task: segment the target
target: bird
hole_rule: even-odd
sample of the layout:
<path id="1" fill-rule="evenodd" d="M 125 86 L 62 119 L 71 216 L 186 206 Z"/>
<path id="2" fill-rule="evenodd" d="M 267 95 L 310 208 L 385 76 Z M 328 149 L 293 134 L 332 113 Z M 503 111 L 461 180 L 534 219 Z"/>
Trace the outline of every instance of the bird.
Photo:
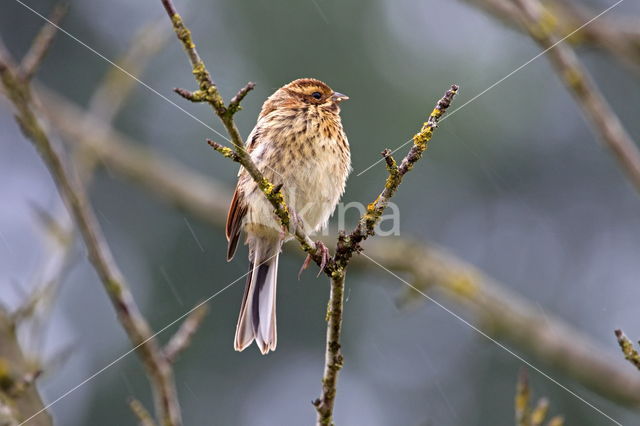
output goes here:
<path id="1" fill-rule="evenodd" d="M 340 119 L 340 104 L 350 97 L 333 90 L 326 84 L 314 78 L 300 78 L 277 89 L 264 103 L 254 128 L 247 138 L 245 148 L 252 160 L 270 183 L 279 186 L 292 218 L 310 235 L 324 228 L 344 192 L 347 178 L 351 170 L 350 147 Z M 255 341 L 261 353 L 266 354 L 276 349 L 277 341 L 276 312 L 276 292 L 279 256 L 283 243 L 293 237 L 280 223 L 271 204 L 245 169 L 241 166 L 235 191 L 231 201 L 226 221 L 227 261 L 231 261 L 236 251 L 240 235 L 244 234 L 248 248 L 249 266 L 234 341 L 234 349 L 241 352 Z"/>

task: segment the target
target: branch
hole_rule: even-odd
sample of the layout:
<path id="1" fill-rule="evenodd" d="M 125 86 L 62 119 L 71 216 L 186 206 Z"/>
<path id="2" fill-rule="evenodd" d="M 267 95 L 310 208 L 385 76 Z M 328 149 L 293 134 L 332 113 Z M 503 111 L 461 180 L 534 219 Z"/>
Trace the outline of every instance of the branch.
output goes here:
<path id="1" fill-rule="evenodd" d="M 306 253 L 319 265 L 324 265 L 322 256 L 315 244 L 306 233 L 301 224 L 290 221 L 289 212 L 280 188 L 276 187 L 266 179 L 252 160 L 249 154 L 245 149 L 244 142 L 232 116 L 240 109 L 240 102 L 253 87 L 254 83 L 249 83 L 239 91 L 227 107 L 204 63 L 198 53 L 190 31 L 185 25 L 181 17 L 177 12 L 171 0 L 161 0 L 166 11 L 171 20 L 176 34 L 186 52 L 192 66 L 192 72 L 196 81 L 199 85 L 199 90 L 192 92 L 182 89 L 174 89 L 178 94 L 192 102 L 207 102 L 224 125 L 233 145 L 234 156 L 230 156 L 228 151 L 224 151 L 212 145 L 217 151 L 239 163 L 249 174 L 272 205 L 275 213 L 285 228 L 290 230 Z"/>
<path id="2" fill-rule="evenodd" d="M 527 29 L 530 35 L 543 49 L 548 49 L 547 54 L 554 69 L 568 90 L 574 97 L 589 122 L 605 144 L 612 152 L 636 190 L 640 191 L 640 151 L 625 129 L 612 109 L 593 82 L 571 47 L 564 43 L 559 43 L 557 38 L 547 25 L 544 16 L 545 10 L 538 0 L 513 0 L 519 7 L 517 17 L 522 25 Z"/>
<path id="3" fill-rule="evenodd" d="M 227 107 L 197 51 L 189 30 L 184 24 L 170 0 L 161 0 L 172 22 L 175 33 L 183 45 L 192 66 L 194 76 L 199 85 L 199 90 L 193 93 L 183 89 L 176 89 L 177 93 L 189 100 L 196 102 L 207 102 L 223 123 L 231 139 L 234 149 L 232 150 L 212 141 L 208 143 L 222 155 L 241 164 L 253 179 L 272 205 L 276 215 L 285 229 L 290 229 L 308 256 L 315 261 L 330 279 L 331 287 L 327 317 L 327 331 L 322 392 L 321 397 L 314 401 L 317 413 L 317 425 L 333 424 L 333 412 L 338 374 L 343 364 L 343 357 L 340 350 L 340 342 L 346 269 L 354 253 L 360 250 L 360 243 L 374 233 L 374 229 L 389 201 L 397 189 L 403 177 L 421 157 L 426 148 L 439 119 L 443 114 L 458 90 L 458 86 L 454 85 L 438 103 L 418 134 L 414 136 L 414 145 L 397 170 L 393 170 L 386 183 L 385 188 L 378 198 L 368 206 L 367 212 L 353 232 L 348 236 L 340 235 L 334 258 L 328 258 L 327 249 L 322 245 L 314 244 L 303 229 L 300 221 L 291 221 L 286 203 L 279 187 L 275 187 L 263 175 L 251 159 L 233 119 L 234 114 L 238 111 L 240 102 L 254 86 L 251 82 L 240 90 Z"/>
<path id="4" fill-rule="evenodd" d="M 28 424 L 32 426 L 52 426 L 53 422 L 49 414 L 45 411 L 43 402 L 39 395 L 34 382 L 40 371 L 36 363 L 26 357 L 21 348 L 17 338 L 16 329 L 18 325 L 9 313 L 0 306 L 0 424 L 16 425 L 24 423 L 31 413 L 42 412 L 43 414 Z"/>
<path id="5" fill-rule="evenodd" d="M 132 397 L 129 401 L 129 406 L 131 410 L 138 420 L 139 422 L 139 426 L 156 426 L 154 421 L 151 415 L 140 401 Z"/>
<path id="6" fill-rule="evenodd" d="M 443 116 L 459 89 L 457 85 L 453 85 L 438 102 L 419 132 L 413 138 L 413 145 L 406 156 L 398 167 L 389 150 L 383 151 L 389 173 L 384 188 L 376 200 L 368 205 L 367 210 L 354 230 L 346 237 L 343 233 L 339 236 L 336 254 L 327 267 L 331 269 L 331 289 L 327 316 L 328 320 L 325 355 L 325 364 L 322 382 L 322 392 L 320 397 L 313 402 L 317 412 L 317 425 L 333 425 L 333 414 L 338 374 L 343 365 L 343 359 L 340 342 L 342 321 L 344 290 L 344 281 L 347 267 L 353 255 L 361 250 L 360 244 L 370 236 L 374 234 L 374 230 L 390 200 L 396 192 L 404 177 L 420 159 L 426 149 L 440 118 Z"/>
<path id="7" fill-rule="evenodd" d="M 439 247 L 397 238 L 386 238 L 382 240 L 373 239 L 367 242 L 367 253 L 393 271 L 408 273 L 421 290 L 444 297 L 469 313 L 475 323 L 492 337 L 507 342 L 519 351 L 562 372 L 602 396 L 629 406 L 640 407 L 640 375 L 631 375 L 617 364 L 615 358 L 575 328 L 553 315 L 541 315 L 537 307 L 509 290 L 513 285 L 499 283 L 470 264 Z M 120 133 L 64 98 L 42 87 L 38 87 L 46 114 L 71 146 L 84 146 L 94 152 L 98 160 L 119 176 L 140 187 L 147 193 L 219 229 L 223 228 L 231 193 L 228 187 L 190 169 L 171 158 L 146 149 L 144 145 Z M 368 260 L 355 255 L 351 265 L 370 272 L 379 272 L 378 268 Z M 95 132 L 82 132 L 75 123 L 88 119 Z"/>
<path id="8" fill-rule="evenodd" d="M 67 13 L 68 9 L 68 4 L 58 4 L 55 7 L 49 19 L 54 25 L 48 23 L 42 26 L 41 30 L 33 41 L 30 49 L 24 57 L 20 65 L 20 77 L 27 81 L 31 79 L 39 67 L 42 61 L 48 52 L 50 48 L 54 38 L 57 33 L 57 29 L 55 25 L 58 25 Z"/>
<path id="9" fill-rule="evenodd" d="M 404 177 L 420 159 L 426 149 L 440 118 L 443 116 L 459 89 L 458 85 L 453 85 L 438 102 L 419 132 L 413 138 L 413 145 L 399 167 L 388 149 L 382 152 L 389 173 L 383 190 L 374 202 L 370 203 L 367 207 L 367 212 L 362 217 L 356 227 L 347 237 L 343 239 L 336 254 L 336 262 L 339 266 L 348 264 L 353 254 L 360 250 L 360 243 L 370 236 L 374 234 L 374 230 L 390 200 L 396 192 Z"/>
<path id="10" fill-rule="evenodd" d="M 622 17 L 602 16 L 580 29 L 580 31 L 568 38 L 566 42 L 576 46 L 595 47 L 606 51 L 636 72 L 640 72 L 640 31 L 637 24 L 638 17 Z M 575 1 L 557 0 L 548 0 L 543 3 L 546 27 L 558 37 L 564 37 L 593 19 L 596 14 L 593 10 Z M 518 6 L 511 0 L 466 0 L 466 2 L 484 11 L 508 25 L 526 33 L 527 29 L 522 23 Z"/>
<path id="11" fill-rule="evenodd" d="M 0 58 L 0 76 L 8 97 L 16 109 L 16 119 L 26 137 L 32 141 L 49 170 L 63 199 L 74 218 L 87 247 L 90 260 L 99 276 L 122 325 L 144 364 L 154 392 L 156 410 L 159 419 L 167 426 L 181 425 L 182 421 L 173 378 L 173 372 L 149 326 L 139 310 L 131 294 L 129 287 L 115 262 L 90 205 L 83 187 L 72 177 L 39 121 L 33 109 L 31 92 L 27 81 L 20 78 L 17 70 L 10 67 L 10 62 Z M 41 411 L 34 413 L 32 417 L 36 417 Z"/>
<path id="12" fill-rule="evenodd" d="M 545 398 L 540 398 L 534 407 L 531 406 L 531 390 L 529 384 L 528 375 L 526 369 L 521 369 L 516 386 L 515 405 L 515 420 L 516 426 L 542 426 L 547 417 L 549 409 L 549 401 Z M 564 420 L 562 416 L 555 416 L 546 423 L 547 426 L 564 426 Z"/>
<path id="13" fill-rule="evenodd" d="M 169 360 L 170 363 L 174 363 L 180 353 L 186 349 L 189 345 L 193 336 L 199 328 L 207 313 L 208 309 L 205 304 L 200 304 L 197 308 L 190 313 L 181 325 L 177 332 L 172 337 L 164 348 L 165 357 Z"/>
<path id="14" fill-rule="evenodd" d="M 640 355 L 636 349 L 634 348 L 633 344 L 622 331 L 618 329 L 614 331 L 621 349 L 627 360 L 637 368 L 640 370 Z"/>

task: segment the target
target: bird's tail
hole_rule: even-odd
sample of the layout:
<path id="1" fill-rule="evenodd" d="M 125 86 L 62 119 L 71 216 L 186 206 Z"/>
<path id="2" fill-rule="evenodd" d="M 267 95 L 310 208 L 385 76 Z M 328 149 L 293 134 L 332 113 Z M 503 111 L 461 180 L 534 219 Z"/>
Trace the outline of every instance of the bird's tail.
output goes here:
<path id="1" fill-rule="evenodd" d="M 240 312 L 236 330 L 234 347 L 238 351 L 242 351 L 255 340 L 262 354 L 266 354 L 271 350 L 275 350 L 277 342 L 276 315 L 276 295 L 278 260 L 281 242 L 257 238 L 249 243 L 249 252 L 250 264 Z"/>

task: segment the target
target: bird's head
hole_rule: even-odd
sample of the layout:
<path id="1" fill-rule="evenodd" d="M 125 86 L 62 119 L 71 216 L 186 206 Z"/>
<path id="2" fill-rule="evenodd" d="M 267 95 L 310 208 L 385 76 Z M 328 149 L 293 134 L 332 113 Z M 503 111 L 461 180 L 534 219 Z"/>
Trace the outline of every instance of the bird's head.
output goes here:
<path id="1" fill-rule="evenodd" d="M 283 107 L 287 108 L 303 108 L 307 110 L 318 109 L 339 113 L 339 104 L 343 101 L 349 99 L 349 97 L 333 90 L 326 84 L 319 80 L 311 78 L 303 78 L 292 81 L 279 89 L 266 101 L 263 107 L 262 115 L 268 114 L 271 110 Z"/>

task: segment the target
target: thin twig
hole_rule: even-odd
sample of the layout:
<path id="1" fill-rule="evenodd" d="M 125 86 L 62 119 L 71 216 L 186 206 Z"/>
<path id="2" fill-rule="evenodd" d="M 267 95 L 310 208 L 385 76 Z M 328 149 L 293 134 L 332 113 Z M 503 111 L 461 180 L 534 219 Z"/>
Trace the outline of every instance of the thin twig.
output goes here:
<path id="1" fill-rule="evenodd" d="M 440 247 L 398 238 L 387 238 L 383 240 L 372 238 L 367 243 L 368 254 L 392 270 L 405 273 L 412 277 L 417 288 L 444 298 L 465 309 L 490 336 L 507 342 L 519 351 L 548 366 L 552 366 L 591 390 L 607 398 L 628 406 L 640 406 L 640 375 L 629 375 L 600 345 L 583 335 L 579 330 L 553 315 L 541 315 L 538 308 L 510 290 L 514 284 L 499 283 L 476 268 Z M 183 165 L 172 158 L 144 148 L 143 144 L 124 135 L 54 92 L 38 85 L 37 90 L 41 97 L 48 117 L 72 146 L 84 146 L 93 151 L 97 159 L 120 177 L 137 186 L 146 193 L 219 229 L 224 227 L 224 220 L 232 193 L 228 187 Z M 375 264 L 356 255 L 349 265 L 374 273 Z M 88 119 L 96 132 L 82 132 L 75 123 Z M 407 291 L 407 297 L 416 298 Z"/>
<path id="2" fill-rule="evenodd" d="M 131 410 L 138 420 L 139 422 L 139 426 L 156 426 L 154 421 L 152 417 L 148 411 L 140 401 L 134 398 L 130 398 L 129 402 L 129 406 Z"/>
<path id="3" fill-rule="evenodd" d="M 26 137 L 32 141 L 49 170 L 62 197 L 74 218 L 87 247 L 90 260 L 99 276 L 124 328 L 142 360 L 152 385 L 158 418 L 167 426 L 178 426 L 182 424 L 180 409 L 175 389 L 172 370 L 150 328 L 137 306 L 131 294 L 129 287 L 115 262 L 90 205 L 84 189 L 73 176 L 54 147 L 34 111 L 28 81 L 21 78 L 18 70 L 9 67 L 9 62 L 0 57 L 0 74 L 7 96 L 16 109 L 16 119 Z M 41 412 L 35 412 L 32 417 L 37 416 Z"/>
<path id="4" fill-rule="evenodd" d="M 164 349 L 164 353 L 169 362 L 174 363 L 181 352 L 185 350 L 189 345 L 193 336 L 200 326 L 208 311 L 207 305 L 201 303 L 197 308 L 190 313 L 181 325 L 177 331 L 168 342 Z"/>
<path id="5" fill-rule="evenodd" d="M 69 6 L 65 3 L 56 5 L 49 18 L 54 25 L 48 23 L 43 26 L 32 43 L 30 49 L 21 61 L 20 70 L 20 77 L 26 80 L 30 80 L 38 69 L 42 61 L 50 49 L 52 43 L 57 33 L 57 29 L 55 25 L 59 24 L 66 14 Z"/>
<path id="6" fill-rule="evenodd" d="M 614 331 L 623 354 L 628 361 L 640 370 L 640 353 L 635 349 L 633 344 L 622 331 L 618 329 Z"/>
<path id="7" fill-rule="evenodd" d="M 240 89 L 235 96 L 231 99 L 229 103 L 229 107 L 228 107 L 232 114 L 236 112 L 241 108 L 240 105 L 241 102 L 248 93 L 255 88 L 255 83 L 249 81 L 245 86 Z"/>
<path id="8" fill-rule="evenodd" d="M 514 0 L 521 10 L 519 17 L 533 39 L 539 43 L 541 47 L 548 50 L 546 54 L 561 80 L 573 96 L 585 115 L 587 120 L 605 144 L 612 152 L 636 190 L 640 192 L 640 151 L 625 129 L 620 120 L 602 95 L 571 47 L 565 43 L 559 43 L 558 39 L 545 23 L 544 18 L 544 9 L 538 0 Z"/>

